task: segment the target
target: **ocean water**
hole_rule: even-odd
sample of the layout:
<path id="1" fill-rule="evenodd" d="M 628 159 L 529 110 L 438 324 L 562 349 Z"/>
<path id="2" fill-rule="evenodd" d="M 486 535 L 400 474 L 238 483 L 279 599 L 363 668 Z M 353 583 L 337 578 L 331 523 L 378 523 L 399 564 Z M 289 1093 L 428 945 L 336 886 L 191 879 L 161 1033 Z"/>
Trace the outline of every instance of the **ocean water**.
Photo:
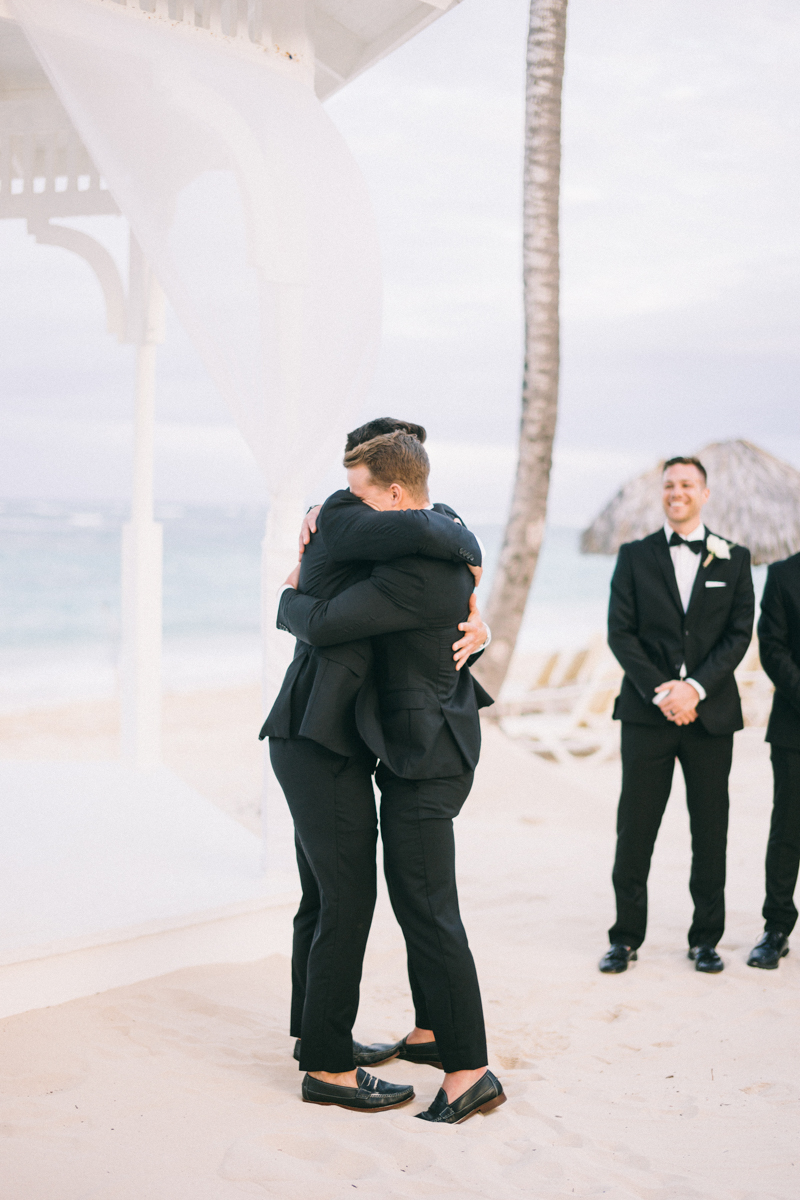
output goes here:
<path id="1" fill-rule="evenodd" d="M 126 513 L 121 507 L 8 501 L 0 504 L 0 711 L 65 702 L 72 699 L 111 696 L 116 692 L 120 637 L 120 536 Z M 258 681 L 260 671 L 260 546 L 266 517 L 263 509 L 168 505 L 155 512 L 164 527 L 164 687 L 170 692 Z M 612 557 L 580 555 L 576 529 L 549 528 L 520 636 L 520 649 L 538 651 L 581 646 L 604 627 L 609 583 L 614 564 Z M 486 547 L 485 574 L 478 601 L 486 603 L 502 537 L 501 526 L 480 526 L 475 529 Z"/>

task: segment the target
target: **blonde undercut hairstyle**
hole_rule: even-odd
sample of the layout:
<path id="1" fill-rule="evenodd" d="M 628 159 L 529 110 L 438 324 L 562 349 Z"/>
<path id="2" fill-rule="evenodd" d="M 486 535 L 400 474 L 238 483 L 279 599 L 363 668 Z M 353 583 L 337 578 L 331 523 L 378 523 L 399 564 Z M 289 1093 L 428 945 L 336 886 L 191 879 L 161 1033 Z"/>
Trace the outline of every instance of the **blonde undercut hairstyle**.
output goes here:
<path id="1" fill-rule="evenodd" d="M 396 483 L 402 485 L 416 499 L 427 499 L 430 464 L 426 451 L 420 441 L 414 436 L 405 432 L 400 431 L 378 436 L 356 446 L 345 453 L 343 463 L 346 469 L 362 465 L 367 467 L 372 481 L 386 488 Z"/>

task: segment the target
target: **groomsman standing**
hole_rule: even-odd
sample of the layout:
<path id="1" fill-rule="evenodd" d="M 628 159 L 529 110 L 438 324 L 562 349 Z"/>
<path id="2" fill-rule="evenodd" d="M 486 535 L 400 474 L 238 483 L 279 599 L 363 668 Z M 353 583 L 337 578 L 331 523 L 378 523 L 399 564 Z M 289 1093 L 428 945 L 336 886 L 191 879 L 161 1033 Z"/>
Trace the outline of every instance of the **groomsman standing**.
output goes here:
<path id="1" fill-rule="evenodd" d="M 776 687 L 766 738 L 770 744 L 774 781 L 774 799 L 766 861 L 766 897 L 762 912 L 766 930 L 748 958 L 748 966 L 774 970 L 789 950 L 788 938 L 797 920 L 798 912 L 793 899 L 800 861 L 800 553 L 788 559 L 770 566 L 762 601 L 758 630 L 762 666 Z"/>
<path id="2" fill-rule="evenodd" d="M 743 726 L 740 699 L 733 672 L 745 654 L 752 636 L 754 600 L 749 551 L 707 531 L 699 515 L 709 496 L 705 467 L 695 458 L 678 457 L 666 462 L 661 483 L 666 525 L 646 538 L 621 546 L 612 582 L 609 615 L 609 645 L 626 673 L 613 715 L 621 721 L 622 787 L 617 818 L 617 847 L 613 872 L 617 917 L 609 933 L 610 947 L 599 964 L 604 973 L 624 972 L 644 940 L 647 920 L 647 881 L 655 841 L 671 788 L 676 758 L 683 768 L 692 836 L 691 892 L 695 914 L 688 934 L 689 954 L 699 972 L 717 973 L 725 967 L 715 948 L 723 933 L 729 776 L 734 732 Z"/>

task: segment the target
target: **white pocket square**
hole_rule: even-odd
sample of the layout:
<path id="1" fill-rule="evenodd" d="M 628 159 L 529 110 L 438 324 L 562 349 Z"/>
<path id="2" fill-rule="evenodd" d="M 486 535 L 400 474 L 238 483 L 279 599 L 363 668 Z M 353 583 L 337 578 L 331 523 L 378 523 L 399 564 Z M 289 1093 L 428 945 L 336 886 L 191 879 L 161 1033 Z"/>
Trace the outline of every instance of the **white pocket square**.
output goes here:
<path id="1" fill-rule="evenodd" d="M 705 588 L 720 588 L 726 586 L 726 582 L 722 581 L 705 581 Z"/>

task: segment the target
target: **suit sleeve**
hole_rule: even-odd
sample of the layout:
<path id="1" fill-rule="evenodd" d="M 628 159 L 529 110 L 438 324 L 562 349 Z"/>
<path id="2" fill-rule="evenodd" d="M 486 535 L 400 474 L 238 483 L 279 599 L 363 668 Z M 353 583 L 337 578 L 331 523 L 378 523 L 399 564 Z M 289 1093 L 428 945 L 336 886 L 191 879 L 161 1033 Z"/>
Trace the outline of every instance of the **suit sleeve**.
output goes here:
<path id="1" fill-rule="evenodd" d="M 340 491 L 329 497 L 321 511 L 318 520 L 328 553 L 334 561 L 342 562 L 358 560 L 385 562 L 415 554 L 446 561 L 462 562 L 474 566 L 482 565 L 481 549 L 476 537 L 466 528 L 449 517 L 431 510 L 376 511 L 348 492 Z"/>
<path id="2" fill-rule="evenodd" d="M 752 639 L 755 604 L 754 591 L 750 566 L 750 551 L 741 547 L 741 562 L 728 621 L 723 635 L 715 644 L 703 662 L 692 670 L 692 675 L 710 695 L 729 678 L 746 653 Z"/>
<path id="3" fill-rule="evenodd" d="M 608 643 L 613 653 L 629 678 L 647 703 L 653 700 L 656 687 L 667 681 L 659 667 L 654 664 L 647 654 L 638 635 L 639 620 L 633 578 L 633 568 L 629 546 L 623 545 L 620 549 L 611 584 L 608 624 Z"/>
<path id="4" fill-rule="evenodd" d="M 277 622 L 278 628 L 289 632 L 301 640 L 314 646 L 328 646 L 388 633 L 419 628 L 425 624 L 422 614 L 424 586 L 416 577 L 392 566 L 377 567 L 371 577 L 348 588 L 331 600 L 318 600 L 287 587 L 280 596 Z"/>
<path id="5" fill-rule="evenodd" d="M 758 625 L 759 649 L 762 667 L 779 692 L 789 700 L 796 709 L 800 710 L 800 668 L 791 656 L 787 608 L 778 573 L 770 566 L 761 604 L 761 613 Z"/>

